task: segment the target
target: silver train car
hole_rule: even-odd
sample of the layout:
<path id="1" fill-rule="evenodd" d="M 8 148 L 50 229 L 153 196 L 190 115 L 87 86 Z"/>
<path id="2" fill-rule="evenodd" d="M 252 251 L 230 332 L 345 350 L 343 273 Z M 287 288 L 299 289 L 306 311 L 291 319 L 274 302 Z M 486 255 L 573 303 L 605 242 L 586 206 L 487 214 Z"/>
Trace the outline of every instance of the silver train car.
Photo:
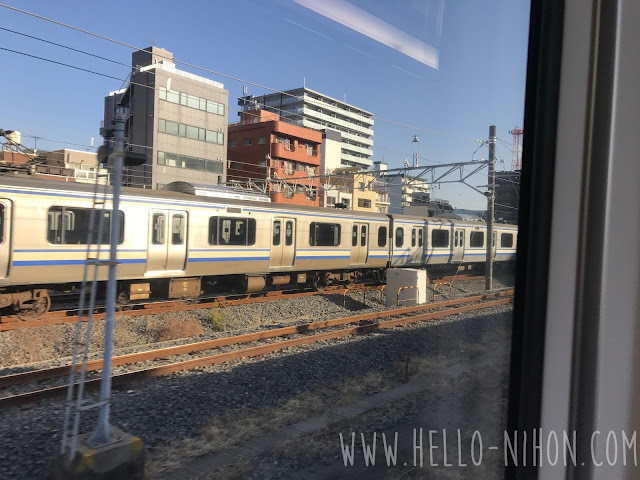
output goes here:
<path id="1" fill-rule="evenodd" d="M 382 282 L 387 268 L 400 267 L 428 268 L 471 265 L 485 262 L 486 224 L 438 219 L 203 197 L 173 192 L 123 189 L 118 218 L 121 228 L 118 250 L 118 298 L 121 303 L 152 298 L 195 298 L 206 292 L 227 291 L 258 292 L 273 286 L 313 285 L 318 290 L 332 284 L 354 285 L 364 274 Z M 90 213 L 93 203 L 93 186 L 16 177 L 1 177 L 0 182 L 0 312 L 17 314 L 26 319 L 47 312 L 51 302 L 50 291 L 65 292 L 74 290 L 82 281 L 87 256 L 108 260 L 110 212 L 103 212 L 105 228 L 101 240 L 87 246 Z M 498 225 L 494 228 L 493 253 L 497 262 L 515 259 L 517 236 L 516 226 Z M 100 268 L 97 280 L 106 281 L 107 269 Z M 104 208 L 111 209 L 110 196 Z"/>

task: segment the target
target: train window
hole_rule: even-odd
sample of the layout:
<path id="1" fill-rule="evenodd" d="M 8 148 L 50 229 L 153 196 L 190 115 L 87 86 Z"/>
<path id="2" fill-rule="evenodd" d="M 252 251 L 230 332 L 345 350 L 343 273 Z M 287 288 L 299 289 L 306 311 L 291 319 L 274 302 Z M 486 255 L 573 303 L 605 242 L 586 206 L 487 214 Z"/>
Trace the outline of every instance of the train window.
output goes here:
<path id="1" fill-rule="evenodd" d="M 273 226 L 273 245 L 276 246 L 280 245 L 281 239 L 281 221 L 277 220 L 275 220 Z"/>
<path id="2" fill-rule="evenodd" d="M 404 229 L 401 227 L 397 227 L 396 230 L 395 239 L 395 243 L 396 247 L 402 247 L 404 242 Z"/>
<path id="3" fill-rule="evenodd" d="M 417 241 L 416 234 L 416 229 L 414 228 L 412 229 L 411 238 L 411 246 L 414 247 L 416 246 L 416 239 Z"/>
<path id="4" fill-rule="evenodd" d="M 310 225 L 310 234 L 309 241 L 311 246 L 340 246 L 340 238 L 341 226 L 338 224 L 332 224 L 313 222 Z"/>
<path id="5" fill-rule="evenodd" d="M 160 245 L 165 243 L 165 215 L 160 213 L 155 213 L 152 220 L 153 222 L 153 228 L 152 243 L 156 245 Z"/>
<path id="6" fill-rule="evenodd" d="M 378 228 L 378 246 L 381 247 L 385 247 L 387 244 L 387 227 L 382 226 Z"/>
<path id="7" fill-rule="evenodd" d="M 218 220 L 218 217 L 210 217 L 209 222 L 209 244 L 212 245 L 217 245 Z"/>
<path id="8" fill-rule="evenodd" d="M 352 246 L 357 246 L 358 240 L 358 226 L 356 225 L 354 225 L 352 229 Z"/>
<path id="9" fill-rule="evenodd" d="M 179 215 L 173 215 L 172 220 L 172 229 L 171 227 L 172 235 L 172 245 L 182 245 L 184 242 L 184 215 Z"/>
<path id="10" fill-rule="evenodd" d="M 503 233 L 501 235 L 501 247 L 506 248 L 511 248 L 513 245 L 513 234 L 509 234 Z"/>
<path id="11" fill-rule="evenodd" d="M 240 245 L 249 246 L 255 244 L 256 226 L 256 222 L 254 218 L 210 217 L 209 224 L 209 243 L 212 245 Z"/>
<path id="12" fill-rule="evenodd" d="M 47 219 L 48 217 L 47 239 L 50 244 L 87 244 L 87 238 L 89 230 L 90 217 L 92 209 L 83 208 L 51 207 L 48 211 Z M 103 218 L 103 227 L 102 238 L 96 241 L 92 244 L 110 244 L 110 225 L 111 211 L 101 211 Z M 124 231 L 124 215 L 121 210 L 119 213 L 120 225 L 120 232 L 118 244 L 123 243 Z M 95 232 L 97 232 L 100 218 L 97 214 L 94 219 Z"/>
<path id="13" fill-rule="evenodd" d="M 366 226 L 362 226 L 361 229 L 361 246 L 366 246 L 367 242 L 367 228 Z"/>
<path id="14" fill-rule="evenodd" d="M 439 247 L 449 247 L 449 230 L 432 230 L 432 247 L 436 248 Z"/>
<path id="15" fill-rule="evenodd" d="M 476 231 L 472 231 L 470 237 L 470 247 L 475 248 L 483 247 L 484 245 L 484 232 Z"/>
<path id="16" fill-rule="evenodd" d="M 454 236 L 454 247 L 458 247 L 458 241 L 459 235 L 458 231 L 455 231 Z"/>
<path id="17" fill-rule="evenodd" d="M 418 231 L 418 246 L 421 247 L 422 247 L 424 242 L 423 241 L 423 230 L 421 227 Z"/>
<path id="18" fill-rule="evenodd" d="M 286 222 L 285 235 L 285 245 L 290 247 L 293 243 L 293 221 L 288 221 Z"/>
<path id="19" fill-rule="evenodd" d="M 0 204 L 0 243 L 4 243 L 4 226 L 5 206 L 2 204 Z"/>

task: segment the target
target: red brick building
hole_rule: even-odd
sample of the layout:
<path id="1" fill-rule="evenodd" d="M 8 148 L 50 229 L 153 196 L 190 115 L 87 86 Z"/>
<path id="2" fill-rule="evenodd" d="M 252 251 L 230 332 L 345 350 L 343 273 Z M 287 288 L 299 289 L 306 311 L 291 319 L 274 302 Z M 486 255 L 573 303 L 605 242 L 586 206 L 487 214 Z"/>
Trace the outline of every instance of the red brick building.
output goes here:
<path id="1" fill-rule="evenodd" d="M 322 132 L 281 122 L 279 115 L 261 110 L 241 112 L 241 122 L 228 126 L 228 159 L 227 180 L 245 184 L 251 180 L 258 184 L 266 184 L 266 190 L 273 202 L 312 206 L 319 206 L 318 183 L 306 177 L 319 174 L 321 157 L 319 148 L 322 141 Z"/>

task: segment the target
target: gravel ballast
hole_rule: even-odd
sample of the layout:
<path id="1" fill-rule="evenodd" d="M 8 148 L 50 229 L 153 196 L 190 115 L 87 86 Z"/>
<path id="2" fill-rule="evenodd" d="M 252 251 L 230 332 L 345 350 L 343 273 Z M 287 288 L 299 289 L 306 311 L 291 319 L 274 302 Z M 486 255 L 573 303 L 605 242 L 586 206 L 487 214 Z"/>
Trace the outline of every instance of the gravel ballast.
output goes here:
<path id="1" fill-rule="evenodd" d="M 190 455 L 220 450 L 269 430 L 323 412 L 337 404 L 345 404 L 357 400 L 350 388 L 361 396 L 399 385 L 410 375 L 437 372 L 444 361 L 459 358 L 462 363 L 496 342 L 508 346 L 511 315 L 509 305 L 363 335 L 319 343 L 255 358 L 131 384 L 113 391 L 112 423 L 142 438 L 149 454 L 149 474 L 155 476 L 164 470 L 179 467 L 179 460 Z M 47 400 L 37 404 L 0 411 L 1 441 L 0 478 L 45 478 L 49 459 L 59 444 L 64 405 L 61 400 Z M 222 309 L 228 329 L 233 331 L 267 328 L 362 313 L 362 292 L 347 300 L 346 308 L 342 306 L 342 295 L 302 298 Z M 454 285 L 454 296 L 482 292 L 485 283 L 477 280 Z M 308 466 L 298 461 L 290 465 L 283 461 L 287 468 L 275 468 L 272 479 Z M 91 431 L 95 423 L 94 412 L 83 416 L 81 431 Z M 376 294 L 367 294 L 366 304 L 378 310 L 384 310 Z M 178 314 L 207 318 L 211 315 L 205 310 Z M 276 413 L 286 406 L 290 412 L 280 418 Z M 221 334 L 205 331 L 202 338 Z M 170 458 L 170 451 L 177 452 L 177 458 Z M 252 473 L 245 471 L 239 479 Z"/>

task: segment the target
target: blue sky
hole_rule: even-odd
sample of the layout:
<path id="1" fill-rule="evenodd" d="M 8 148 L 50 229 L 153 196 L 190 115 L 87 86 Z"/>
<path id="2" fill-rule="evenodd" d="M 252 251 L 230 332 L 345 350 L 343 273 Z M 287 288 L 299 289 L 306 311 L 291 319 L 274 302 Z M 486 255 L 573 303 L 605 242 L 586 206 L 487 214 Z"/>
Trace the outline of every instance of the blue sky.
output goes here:
<path id="1" fill-rule="evenodd" d="M 421 165 L 471 160 L 478 145 L 473 139 L 486 139 L 490 124 L 496 124 L 499 138 L 511 144 L 509 130 L 523 122 L 529 7 L 528 0 L 492 0 L 484 3 L 474 0 L 351 0 L 355 5 L 439 50 L 439 66 L 437 70 L 289 0 L 248 0 L 197 2 L 138 1 L 101 3 L 64 0 L 54 2 L 12 0 L 7 4 L 142 48 L 153 43 L 174 53 L 174 58 L 281 91 L 305 85 L 374 113 L 377 118 L 374 128 L 374 160 L 384 160 L 392 168 L 401 166 L 405 158 L 411 159 L 413 134 L 419 135 Z M 25 134 L 87 146 L 93 136 L 97 147 L 100 143 L 99 126 L 103 113 L 104 95 L 123 86 L 122 82 L 0 50 L 3 72 L 0 82 L 3 92 L 0 128 L 18 130 Z M 43 38 L 130 65 L 131 49 L 0 7 L 0 27 Z M 0 47 L 52 59 L 125 80 L 130 68 L 0 30 Z M 464 186 L 443 185 L 433 193 L 463 208 L 485 208 L 485 198 Z M 229 91 L 229 121 L 237 120 L 237 97 L 242 94 L 243 82 L 180 66 L 186 70 L 222 82 Z M 512 154 L 505 143 L 498 141 L 498 156 L 509 170 Z M 448 134 L 442 135 L 389 124 L 383 119 Z M 62 148 L 66 145 L 38 140 L 38 149 Z M 270 92 L 250 85 L 249 93 L 257 95 Z M 474 158 L 488 157 L 487 148 L 482 147 Z M 487 182 L 481 175 L 470 182 L 477 186 Z M 23 144 L 33 148 L 33 138 L 23 137 Z M 436 15 L 443 1 L 442 18 Z"/>

